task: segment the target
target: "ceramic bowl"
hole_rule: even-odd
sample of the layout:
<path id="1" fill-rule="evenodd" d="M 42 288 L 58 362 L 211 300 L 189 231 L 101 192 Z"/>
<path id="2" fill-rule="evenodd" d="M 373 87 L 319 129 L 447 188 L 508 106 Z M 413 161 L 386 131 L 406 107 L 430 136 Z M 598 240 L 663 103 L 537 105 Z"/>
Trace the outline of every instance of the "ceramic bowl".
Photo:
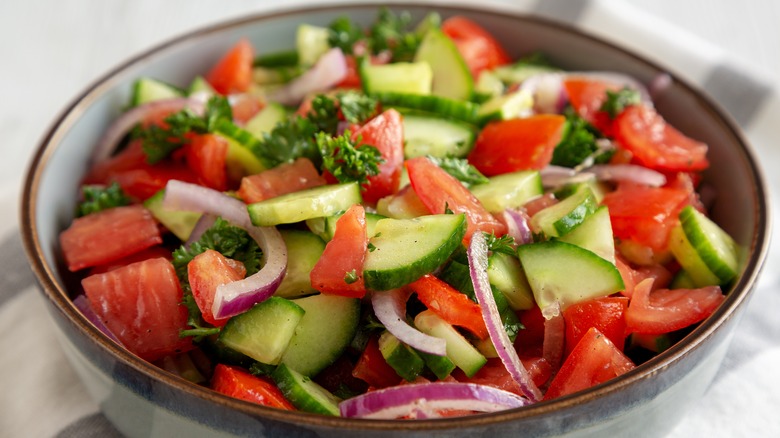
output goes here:
<path id="1" fill-rule="evenodd" d="M 85 319 L 70 301 L 58 247 L 58 233 L 71 222 L 80 175 L 85 173 L 91 149 L 107 125 L 119 114 L 130 93 L 132 81 L 139 76 L 149 76 L 184 86 L 195 72 L 203 72 L 240 37 L 248 37 L 259 51 L 267 52 L 291 48 L 297 23 L 326 24 L 345 13 L 366 24 L 376 16 L 377 5 L 348 5 L 291 10 L 250 17 L 195 31 L 163 44 L 124 63 L 83 92 L 53 124 L 36 152 L 23 189 L 21 220 L 24 245 L 70 361 L 101 408 L 121 432 L 129 436 L 221 436 L 244 435 L 278 437 L 336 436 L 340 437 L 429 436 L 642 436 L 666 434 L 702 395 L 718 369 L 756 281 L 766 255 L 769 237 L 767 189 L 754 155 L 734 122 L 700 91 L 676 77 L 656 103 L 663 116 L 686 133 L 710 144 L 711 167 L 704 176 L 719 194 L 711 214 L 747 251 L 741 276 L 721 307 L 708 319 L 673 347 L 615 380 L 566 397 L 500 413 L 448 419 L 409 421 L 350 420 L 267 408 L 232 399 L 187 382 L 141 360 L 116 345 Z M 435 7 L 444 17 L 461 13 L 484 25 L 516 56 L 540 49 L 566 70 L 620 70 L 647 83 L 665 68 L 606 41 L 589 36 L 569 27 L 530 16 L 475 7 Z M 434 8 L 419 2 L 396 6 L 419 18 Z"/>

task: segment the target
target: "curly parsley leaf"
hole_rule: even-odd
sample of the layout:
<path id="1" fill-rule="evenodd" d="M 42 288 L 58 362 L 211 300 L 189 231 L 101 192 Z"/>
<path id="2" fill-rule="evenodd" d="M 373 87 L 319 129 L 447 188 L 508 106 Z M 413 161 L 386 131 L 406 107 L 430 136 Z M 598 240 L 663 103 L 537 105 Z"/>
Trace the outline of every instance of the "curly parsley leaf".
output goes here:
<path id="1" fill-rule="evenodd" d="M 168 157 L 171 153 L 189 142 L 185 135 L 191 132 L 201 134 L 213 132 L 217 122 L 221 119 L 232 121 L 232 111 L 226 96 L 213 96 L 208 101 L 203 115 L 199 115 L 188 107 L 164 118 L 165 126 L 153 125 L 146 127 L 137 126 L 132 133 L 134 138 L 140 138 L 142 142 L 142 147 L 150 164 L 154 164 Z"/>
<path id="2" fill-rule="evenodd" d="M 330 47 L 338 47 L 346 54 L 353 54 L 354 45 L 365 38 L 365 31 L 348 17 L 343 16 L 334 20 L 328 27 L 329 32 L 328 41 Z"/>
<path id="3" fill-rule="evenodd" d="M 368 182 L 368 177 L 378 175 L 379 171 L 378 166 L 384 161 L 378 149 L 372 145 L 360 144 L 360 138 L 355 143 L 351 139 L 351 134 L 348 129 L 343 135 L 335 137 L 323 132 L 317 134 L 316 141 L 323 160 L 323 168 L 328 170 L 339 182 L 343 183 L 355 181 L 362 184 Z"/>
<path id="4" fill-rule="evenodd" d="M 422 35 L 408 29 L 411 23 L 411 16 L 406 10 L 397 15 L 389 9 L 385 7 L 380 10 L 376 20 L 369 30 L 370 43 L 373 53 L 379 53 L 383 51 L 387 51 L 391 52 L 393 61 L 412 61 L 422 39 Z"/>
<path id="5" fill-rule="evenodd" d="M 306 116 L 309 121 L 315 125 L 317 131 L 323 131 L 332 135 L 337 132 L 339 120 L 339 109 L 337 101 L 325 95 L 320 94 L 315 96 L 312 100 L 310 109 Z"/>
<path id="6" fill-rule="evenodd" d="M 617 91 L 606 90 L 607 97 L 600 110 L 607 112 L 612 120 L 615 118 L 628 106 L 639 104 L 642 100 L 638 91 L 624 86 L 621 90 Z"/>
<path id="7" fill-rule="evenodd" d="M 376 114 L 378 103 L 377 99 L 356 91 L 350 90 L 338 94 L 337 96 L 341 112 L 345 120 L 350 123 L 361 124 L 372 118 Z"/>
<path id="8" fill-rule="evenodd" d="M 495 253 L 496 252 L 514 256 L 517 254 L 515 249 L 517 245 L 513 237 L 505 235 L 498 237 L 491 233 L 483 233 L 485 234 L 488 250 Z"/>
<path id="9" fill-rule="evenodd" d="M 128 205 L 131 203 L 131 199 L 127 196 L 118 183 L 115 182 L 107 187 L 99 186 L 86 185 L 82 187 L 82 194 L 83 200 L 77 207 L 76 216 L 79 217 L 94 213 L 111 208 Z"/>
<path id="10" fill-rule="evenodd" d="M 469 164 L 467 159 L 463 158 L 447 157 L 444 158 L 431 156 L 427 156 L 428 159 L 467 186 L 483 184 L 488 182 L 488 178 L 479 172 L 473 165 Z"/>
<path id="11" fill-rule="evenodd" d="M 294 117 L 276 125 L 270 132 L 265 132 L 257 145 L 257 150 L 252 152 L 262 158 L 269 168 L 287 162 L 291 162 L 300 157 L 309 158 L 316 166 L 321 160 L 315 139 L 315 135 L 318 131 L 317 125 L 308 119 L 300 117 Z"/>
<path id="12" fill-rule="evenodd" d="M 554 150 L 551 164 L 556 165 L 573 168 L 582 164 L 589 160 L 599 163 L 608 161 L 614 152 L 614 150 L 601 148 L 597 140 L 602 137 L 601 132 L 581 117 L 572 108 L 567 108 L 565 114 L 567 119 L 566 126 L 563 137 Z"/>

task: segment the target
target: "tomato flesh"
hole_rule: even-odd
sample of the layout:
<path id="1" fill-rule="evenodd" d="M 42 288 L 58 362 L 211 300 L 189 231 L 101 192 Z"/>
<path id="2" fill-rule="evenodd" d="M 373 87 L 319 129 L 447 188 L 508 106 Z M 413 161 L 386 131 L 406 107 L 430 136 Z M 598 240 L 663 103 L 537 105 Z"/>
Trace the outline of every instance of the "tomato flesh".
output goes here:
<path id="1" fill-rule="evenodd" d="M 251 85 L 252 79 L 252 65 L 254 57 L 254 50 L 249 40 L 244 38 L 238 41 L 212 68 L 205 77 L 208 83 L 219 93 L 225 95 L 229 94 L 246 92 Z"/>
<path id="2" fill-rule="evenodd" d="M 105 273 L 92 275 L 82 280 L 84 291 L 94 311 L 125 347 L 138 356 L 149 361 L 154 361 L 168 355 L 183 352 L 192 348 L 191 338 L 179 338 L 180 331 L 187 328 L 188 314 L 186 309 L 182 304 L 182 291 L 172 263 L 164 258 L 154 258 L 124 266 Z"/>
<path id="3" fill-rule="evenodd" d="M 628 304 L 628 299 L 624 297 L 604 297 L 572 304 L 563 311 L 565 323 L 565 354 L 569 355 L 580 340 L 591 327 L 595 327 L 608 338 L 622 352 L 626 334 L 626 325 L 624 314 Z"/>
<path id="4" fill-rule="evenodd" d="M 222 364 L 218 364 L 215 368 L 211 381 L 211 388 L 218 392 L 232 397 L 266 406 L 287 410 L 296 410 L 294 406 L 288 401 L 274 383 L 268 378 L 253 375 L 239 368 Z"/>
<path id="5" fill-rule="evenodd" d="M 226 140 L 218 136 L 211 134 L 204 134 L 202 135 L 192 135 L 189 143 L 184 146 L 185 152 L 184 152 L 186 163 L 195 173 L 204 186 L 220 191 L 227 191 L 227 177 L 226 160 L 229 146 Z"/>
<path id="6" fill-rule="evenodd" d="M 85 268 L 110 263 L 163 242 L 156 222 L 150 212 L 141 205 L 133 205 L 112 208 L 75 219 L 67 230 L 62 232 L 59 237 L 60 243 L 64 257 L 70 271 L 76 271 Z"/>
<path id="7" fill-rule="evenodd" d="M 480 133 L 471 152 L 468 157 L 469 162 L 485 175 L 492 176 L 505 173 L 531 169 L 542 169 L 551 162 L 555 147 L 560 142 L 565 124 L 565 117 L 560 115 L 544 114 L 527 117 L 494 122 L 487 124 Z"/>
<path id="8" fill-rule="evenodd" d="M 362 186 L 362 196 L 365 203 L 374 204 L 381 198 L 396 192 L 399 186 L 403 162 L 403 147 L 404 135 L 401 114 L 392 109 L 383 112 L 366 123 L 352 134 L 352 140 L 360 139 L 360 144 L 371 145 L 378 149 L 384 161 L 378 166 L 379 174 L 368 177 L 368 182 Z"/>
<path id="9" fill-rule="evenodd" d="M 366 382 L 370 387 L 375 389 L 384 388 L 396 385 L 401 382 L 401 378 L 389 364 L 385 360 L 378 346 L 378 337 L 372 336 L 367 343 L 366 346 L 352 372 L 353 376 Z"/>
<path id="10" fill-rule="evenodd" d="M 238 272 L 226 257 L 214 250 L 209 249 L 194 257 L 187 265 L 189 281 L 195 301 L 201 311 L 203 319 L 210 324 L 216 327 L 223 327 L 229 318 L 218 319 L 214 317 L 212 309 L 217 288 L 222 285 L 243 279 L 246 271 Z"/>
<path id="11" fill-rule="evenodd" d="M 254 203 L 285 194 L 319 186 L 327 184 L 325 180 L 319 173 L 308 158 L 301 157 L 290 163 L 283 163 L 273 168 L 254 175 L 247 176 L 242 179 L 238 194 L 245 203 Z"/>
<path id="12" fill-rule="evenodd" d="M 464 294 L 455 289 L 445 282 L 430 274 L 427 274 L 414 282 L 408 285 L 409 289 L 415 291 L 419 300 L 429 309 L 450 324 L 465 328 L 481 339 L 486 339 L 489 335 L 485 324 L 480 305 L 471 300 Z"/>
<path id="13" fill-rule="evenodd" d="M 484 70 L 492 69 L 496 67 L 510 63 L 511 59 L 500 43 L 486 30 L 475 22 L 463 16 L 455 16 L 447 19 L 442 23 L 441 30 L 452 39 L 474 78 L 478 78 L 480 73 Z"/>
<path id="14" fill-rule="evenodd" d="M 725 297 L 718 286 L 712 286 L 695 289 L 660 289 L 652 291 L 652 279 L 646 279 L 637 284 L 633 291 L 632 298 L 625 315 L 628 331 L 643 334 L 663 334 L 684 328 L 701 321 L 713 313 L 718 306 L 724 301 Z"/>
<path id="15" fill-rule="evenodd" d="M 368 242 L 366 227 L 365 211 L 362 205 L 354 205 L 337 220 L 333 238 L 327 243 L 322 255 L 315 265 L 310 274 L 312 287 L 323 293 L 358 298 L 362 298 L 366 292 L 363 273 L 363 268 Z"/>

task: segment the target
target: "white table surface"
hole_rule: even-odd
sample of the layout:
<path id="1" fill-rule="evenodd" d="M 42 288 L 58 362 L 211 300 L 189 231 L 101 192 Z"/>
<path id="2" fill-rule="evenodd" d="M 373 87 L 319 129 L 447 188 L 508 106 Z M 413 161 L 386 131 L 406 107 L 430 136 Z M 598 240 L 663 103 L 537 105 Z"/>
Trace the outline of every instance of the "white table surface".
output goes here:
<path id="1" fill-rule="evenodd" d="M 28 159 L 51 120 L 87 85 L 124 59 L 169 38 L 202 25 L 276 7 L 307 3 L 299 0 L 164 0 L 41 0 L 5 1 L 0 2 L 0 152 L 0 202 L 4 210 L 0 224 L 0 236 L 15 232 L 17 216 L 17 195 Z M 728 1 L 724 0 L 625 0 L 621 7 L 636 8 L 632 19 L 675 30 L 688 43 L 731 58 L 751 76 L 775 87 L 780 82 L 780 2 L 773 0 Z M 738 371 L 722 377 L 703 403 L 675 432 L 674 436 L 693 436 L 703 432 L 712 437 L 740 436 L 740 431 L 756 436 L 780 436 L 780 424 L 776 410 L 780 405 L 780 379 L 777 374 L 780 349 L 777 342 L 765 354 L 754 357 Z M 89 403 L 78 383 L 63 383 L 63 378 L 71 377 L 66 364 L 60 364 L 62 375 L 49 375 L 45 365 L 40 365 L 40 374 L 15 379 L 11 367 L 29 364 L 30 358 L 12 359 L 1 349 L 19 343 L 0 334 L 0 436 L 70 436 L 63 427 L 91 414 Z M 57 348 L 51 337 L 51 327 L 38 316 L 22 317 L 3 309 L 0 318 L 20 318 L 14 325 L 27 324 L 25 334 L 32 345 L 25 351 L 35 354 L 37 344 Z M 65 399 L 88 406 L 78 409 L 34 399 L 41 384 Z M 10 295 L 6 308 L 35 309 L 41 306 L 37 294 Z M 777 275 L 769 273 L 763 293 L 777 292 Z M 780 170 L 780 161 L 768 160 L 763 163 L 768 174 Z M 718 397 L 733 399 L 730 403 L 715 402 Z M 516 0 L 526 6 L 538 0 Z M 764 298 L 764 302 L 778 304 L 776 298 Z M 34 420 L 39 418 L 52 417 L 51 422 Z M 780 338 L 775 323 L 773 336 Z M 734 427 L 744 423 L 751 427 Z"/>

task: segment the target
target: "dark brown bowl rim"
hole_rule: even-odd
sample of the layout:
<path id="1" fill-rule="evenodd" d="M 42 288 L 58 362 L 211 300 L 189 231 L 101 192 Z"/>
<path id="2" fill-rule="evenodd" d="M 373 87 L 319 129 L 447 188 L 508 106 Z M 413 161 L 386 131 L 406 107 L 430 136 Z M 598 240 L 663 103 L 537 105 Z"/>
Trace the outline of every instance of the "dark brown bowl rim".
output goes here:
<path id="1" fill-rule="evenodd" d="M 673 79 L 691 92 L 711 114 L 713 120 L 722 124 L 738 139 L 752 170 L 754 197 L 758 200 L 754 236 L 750 246 L 751 254 L 736 285 L 715 313 L 674 346 L 633 370 L 615 379 L 571 395 L 521 408 L 494 413 L 462 417 L 415 421 L 350 419 L 274 409 L 228 397 L 182 379 L 138 358 L 113 342 L 85 318 L 75 307 L 63 287 L 55 281 L 54 268 L 45 263 L 35 223 L 35 202 L 42 173 L 60 138 L 79 117 L 82 108 L 87 107 L 115 82 L 120 73 L 147 58 L 161 53 L 188 40 L 200 38 L 235 27 L 251 23 L 259 23 L 305 12 L 330 12 L 380 8 L 379 4 L 358 3 L 292 7 L 225 21 L 193 30 L 154 46 L 125 61 L 92 83 L 67 106 L 46 132 L 30 162 L 21 193 L 20 223 L 23 243 L 32 268 L 48 300 L 82 333 L 107 350 L 125 365 L 153 379 L 194 396 L 217 403 L 255 417 L 263 417 L 281 422 L 332 428 L 354 428 L 368 430 L 435 430 L 477 427 L 541 416 L 569 408 L 624 389 L 661 372 L 697 348 L 715 333 L 747 300 L 755 285 L 766 258 L 769 244 L 770 212 L 765 180 L 752 150 L 735 121 L 701 90 L 672 73 Z M 625 55 L 657 71 L 669 71 L 669 69 L 613 43 L 566 24 L 526 13 L 491 7 L 410 3 L 393 3 L 391 8 L 400 10 L 424 7 L 451 13 L 476 13 L 508 17 L 521 22 L 537 23 L 571 34 Z"/>

